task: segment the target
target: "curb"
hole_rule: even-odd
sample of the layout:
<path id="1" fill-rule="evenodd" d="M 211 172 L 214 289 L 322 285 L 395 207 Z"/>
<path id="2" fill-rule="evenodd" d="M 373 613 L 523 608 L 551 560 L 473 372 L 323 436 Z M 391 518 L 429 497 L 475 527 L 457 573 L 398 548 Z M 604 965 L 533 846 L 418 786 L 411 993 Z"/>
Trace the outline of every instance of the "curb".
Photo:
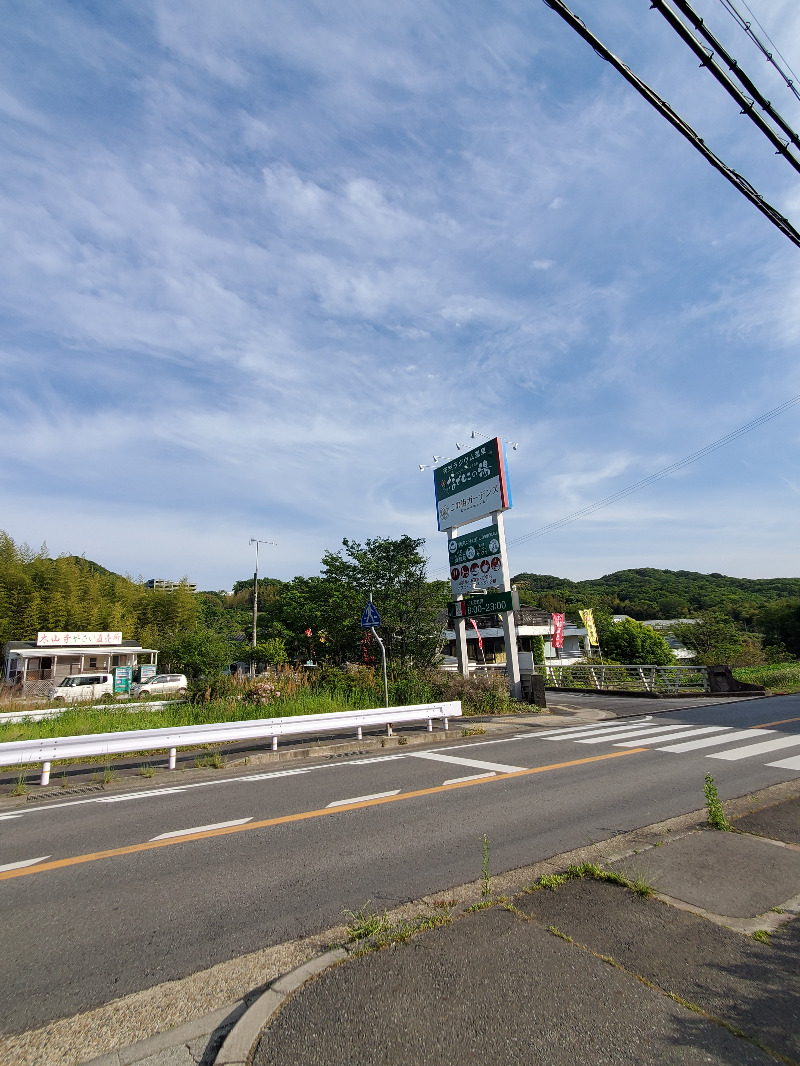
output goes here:
<path id="1" fill-rule="evenodd" d="M 214 1061 L 214 1066 L 247 1066 L 263 1029 L 288 998 L 314 976 L 346 959 L 349 953 L 338 947 L 308 961 L 277 980 L 251 1005 L 237 1022 L 226 1038 Z"/>

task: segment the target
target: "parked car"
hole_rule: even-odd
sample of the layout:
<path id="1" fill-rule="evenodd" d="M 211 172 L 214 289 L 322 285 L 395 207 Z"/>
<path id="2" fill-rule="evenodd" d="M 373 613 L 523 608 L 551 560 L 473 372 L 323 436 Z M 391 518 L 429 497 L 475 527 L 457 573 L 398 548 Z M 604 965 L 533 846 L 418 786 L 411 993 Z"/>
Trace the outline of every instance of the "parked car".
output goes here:
<path id="1" fill-rule="evenodd" d="M 114 693 L 114 680 L 112 675 L 107 673 L 88 673 L 71 675 L 65 678 L 56 686 L 51 687 L 48 694 L 49 699 L 58 701 L 71 702 L 98 698 L 104 695 Z"/>
<path id="2" fill-rule="evenodd" d="M 173 693 L 184 695 L 187 690 L 187 677 L 183 674 L 159 674 L 139 683 L 134 684 L 131 689 L 132 695 L 157 695 Z"/>

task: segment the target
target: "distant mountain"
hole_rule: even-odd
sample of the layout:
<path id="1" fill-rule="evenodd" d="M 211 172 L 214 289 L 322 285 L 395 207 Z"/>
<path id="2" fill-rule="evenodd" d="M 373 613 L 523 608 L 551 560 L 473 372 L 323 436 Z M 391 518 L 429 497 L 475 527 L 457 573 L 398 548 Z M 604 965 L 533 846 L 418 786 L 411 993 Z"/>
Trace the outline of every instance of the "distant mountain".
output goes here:
<path id="1" fill-rule="evenodd" d="M 722 608 L 738 619 L 749 622 L 763 608 L 777 601 L 800 598 L 800 578 L 751 579 L 730 577 L 722 574 L 640 568 L 615 572 L 596 579 L 576 581 L 560 577 L 522 572 L 511 579 L 518 586 L 522 601 L 546 610 L 573 609 L 580 607 L 603 606 L 615 613 L 623 613 L 639 619 L 687 617 L 711 608 Z"/>

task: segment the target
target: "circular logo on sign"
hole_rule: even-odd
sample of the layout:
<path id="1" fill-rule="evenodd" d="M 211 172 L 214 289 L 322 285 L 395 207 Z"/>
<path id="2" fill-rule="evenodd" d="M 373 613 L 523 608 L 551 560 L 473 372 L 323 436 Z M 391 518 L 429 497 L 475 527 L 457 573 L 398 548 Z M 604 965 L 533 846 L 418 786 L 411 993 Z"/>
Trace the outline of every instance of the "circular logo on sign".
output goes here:
<path id="1" fill-rule="evenodd" d="M 500 548 L 499 541 L 494 537 L 489 544 L 489 551 L 493 553 L 499 552 L 499 546 Z"/>
<path id="2" fill-rule="evenodd" d="M 473 575 L 477 575 L 479 571 L 479 565 L 477 562 L 473 562 L 470 567 L 470 571 Z"/>
<path id="3" fill-rule="evenodd" d="M 484 559 L 481 563 L 481 572 L 485 574 L 489 572 L 490 568 L 490 564 L 488 560 Z"/>
<path id="4" fill-rule="evenodd" d="M 455 581 L 460 577 L 460 570 L 457 566 L 451 569 L 451 579 Z"/>
<path id="5" fill-rule="evenodd" d="M 500 568 L 501 564 L 501 561 L 499 557 L 494 557 L 491 561 L 491 566 L 492 570 L 496 570 Z"/>
<path id="6" fill-rule="evenodd" d="M 469 565 L 464 564 L 461 568 L 461 576 L 465 578 L 469 577 L 470 569 Z"/>
<path id="7" fill-rule="evenodd" d="M 473 559 L 475 556 L 475 550 L 473 546 L 468 546 L 466 554 L 469 559 Z"/>
<path id="8" fill-rule="evenodd" d="M 455 553 L 457 550 L 457 544 L 455 540 L 451 540 L 449 544 L 449 550 L 451 554 Z M 492 550 L 497 550 L 496 548 Z"/>

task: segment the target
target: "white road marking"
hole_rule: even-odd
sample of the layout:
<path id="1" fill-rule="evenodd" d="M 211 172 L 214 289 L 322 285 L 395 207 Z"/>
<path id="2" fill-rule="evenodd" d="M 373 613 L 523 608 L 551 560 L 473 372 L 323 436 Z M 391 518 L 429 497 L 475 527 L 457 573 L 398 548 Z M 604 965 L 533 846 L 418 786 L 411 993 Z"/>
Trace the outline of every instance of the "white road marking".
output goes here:
<path id="1" fill-rule="evenodd" d="M 362 759 L 348 761 L 345 765 L 367 765 L 387 761 L 403 759 L 407 757 L 405 754 L 395 754 L 397 755 L 379 756 Z"/>
<path id="2" fill-rule="evenodd" d="M 685 724 L 674 724 L 667 726 L 650 726 L 634 730 L 616 731 L 611 734 L 602 734 L 576 740 L 576 743 L 591 744 L 602 743 L 609 741 L 625 740 L 631 737 L 636 744 L 640 741 L 646 742 L 651 738 L 662 738 L 686 729 Z"/>
<path id="3" fill-rule="evenodd" d="M 712 733 L 719 734 L 724 734 L 729 727 L 690 727 L 682 726 L 680 730 L 670 734 L 660 730 L 644 736 L 636 736 L 633 741 L 637 744 L 659 744 L 676 739 L 704 735 Z M 615 746 L 629 746 L 629 742 Z"/>
<path id="4" fill-rule="evenodd" d="M 9 820 L 22 817 L 22 813 L 17 814 L 8 814 L 0 815 L 0 821 Z"/>
<path id="5" fill-rule="evenodd" d="M 575 729 L 571 735 L 567 734 L 555 737 L 546 737 L 547 741 L 578 740 L 582 738 L 597 737 L 599 742 L 605 739 L 609 739 L 619 735 L 626 735 L 644 734 L 657 728 L 651 724 L 644 724 L 637 727 L 619 725 L 612 729 L 599 730 L 595 728 L 589 729 Z"/>
<path id="6" fill-rule="evenodd" d="M 442 754 L 438 752 L 409 753 L 409 757 L 452 763 L 484 770 L 491 770 L 500 773 L 508 773 L 515 772 L 528 768 L 519 766 L 514 766 L 470 759 Z"/>
<path id="7" fill-rule="evenodd" d="M 495 771 L 491 771 L 482 773 L 461 777 L 446 780 L 442 783 L 445 785 L 489 778 L 496 776 Z"/>
<path id="8" fill-rule="evenodd" d="M 794 770 L 800 770 L 800 756 L 794 756 L 787 759 L 766 764 L 768 767 L 784 768 Z"/>
<path id="9" fill-rule="evenodd" d="M 677 753 L 726 744 L 737 741 L 758 736 L 764 733 L 775 732 L 771 730 L 755 730 L 750 729 L 731 732 L 721 736 L 708 737 L 698 740 L 694 740 L 657 749 L 663 751 Z"/>
<path id="10" fill-rule="evenodd" d="M 10 871 L 27 867 L 43 862 L 51 856 L 48 855 L 39 857 L 7 864 L 0 865 L 0 873 L 3 872 Z"/>
<path id="11" fill-rule="evenodd" d="M 399 794 L 400 789 L 374 794 L 366 795 L 333 801 L 327 805 L 328 808 L 384 798 Z"/>
<path id="12" fill-rule="evenodd" d="M 749 745 L 722 753 L 715 753 L 705 756 L 709 758 L 719 759 L 729 761 L 734 761 L 742 759 L 787 747 L 800 746 L 800 735 L 794 735 L 770 741 Z"/>
<path id="13" fill-rule="evenodd" d="M 150 839 L 151 842 L 169 838 L 185 836 L 208 831 L 232 827 L 245 824 L 253 820 L 252 816 L 246 818 L 205 825 L 163 833 Z"/>
<path id="14" fill-rule="evenodd" d="M 156 791 L 136 792 L 98 798 L 95 802 L 106 803 L 115 803 L 163 795 L 181 793 L 186 790 L 182 787 L 170 787 L 160 789 Z"/>

